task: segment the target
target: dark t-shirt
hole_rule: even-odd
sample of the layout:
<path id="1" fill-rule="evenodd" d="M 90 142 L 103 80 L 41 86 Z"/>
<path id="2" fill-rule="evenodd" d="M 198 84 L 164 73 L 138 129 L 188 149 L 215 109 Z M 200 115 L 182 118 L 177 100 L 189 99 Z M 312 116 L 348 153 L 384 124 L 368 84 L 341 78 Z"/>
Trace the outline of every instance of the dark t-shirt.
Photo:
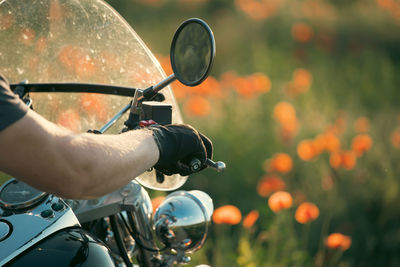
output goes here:
<path id="1" fill-rule="evenodd" d="M 10 89 L 7 81 L 0 73 L 0 132 L 23 117 L 27 113 L 28 107 L 20 100 L 18 96 L 13 93 Z"/>

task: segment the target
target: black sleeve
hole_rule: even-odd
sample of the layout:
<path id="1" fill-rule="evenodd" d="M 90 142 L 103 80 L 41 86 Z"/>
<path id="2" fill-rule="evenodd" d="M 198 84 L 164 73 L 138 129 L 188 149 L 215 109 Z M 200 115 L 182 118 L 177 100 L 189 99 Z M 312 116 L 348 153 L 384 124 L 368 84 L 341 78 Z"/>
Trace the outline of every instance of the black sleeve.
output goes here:
<path id="1" fill-rule="evenodd" d="M 23 117 L 27 113 L 28 107 L 20 100 L 18 96 L 13 93 L 10 89 L 7 81 L 0 73 L 0 132 Z"/>

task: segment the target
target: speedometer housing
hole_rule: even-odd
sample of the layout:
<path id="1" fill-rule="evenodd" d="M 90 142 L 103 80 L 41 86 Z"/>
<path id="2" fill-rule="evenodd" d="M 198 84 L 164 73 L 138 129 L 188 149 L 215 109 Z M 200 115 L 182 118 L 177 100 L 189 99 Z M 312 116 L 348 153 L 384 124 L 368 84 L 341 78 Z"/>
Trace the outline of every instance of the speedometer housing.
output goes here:
<path id="1" fill-rule="evenodd" d="M 10 210 L 16 210 L 27 209 L 35 206 L 43 200 L 48 194 L 44 192 L 38 190 L 14 178 L 6 182 L 0 189 L 0 207 Z"/>

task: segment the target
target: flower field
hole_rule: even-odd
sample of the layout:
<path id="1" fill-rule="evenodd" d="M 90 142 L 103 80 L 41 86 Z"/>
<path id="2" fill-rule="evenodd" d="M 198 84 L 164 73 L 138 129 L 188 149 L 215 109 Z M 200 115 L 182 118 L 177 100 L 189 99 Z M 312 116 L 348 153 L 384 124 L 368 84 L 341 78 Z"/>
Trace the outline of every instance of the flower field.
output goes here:
<path id="1" fill-rule="evenodd" d="M 167 74 L 171 73 L 168 52 L 171 34 L 180 22 L 189 17 L 199 17 L 205 19 L 213 29 L 218 50 L 212 74 L 201 86 L 190 88 L 174 84 L 173 88 L 186 120 L 211 137 L 215 146 L 214 159 L 226 161 L 227 169 L 222 175 L 208 170 L 191 177 L 183 189 L 200 189 L 210 194 L 214 201 L 215 209 L 212 226 L 205 247 L 194 255 L 191 267 L 201 263 L 216 266 L 396 266 L 400 263 L 399 167 L 400 129 L 399 105 L 400 63 L 400 2 L 393 0 L 349 1 L 326 1 L 318 0 L 296 1 L 276 0 L 142 1 L 109 1 L 128 21 L 156 54 Z M 153 191 L 154 197 L 164 195 Z"/>
<path id="2" fill-rule="evenodd" d="M 169 63 L 169 45 L 175 30 L 181 22 L 190 17 L 199 17 L 205 20 L 213 30 L 216 38 L 217 52 L 211 75 L 198 87 L 186 87 L 175 82 L 172 87 L 186 122 L 194 126 L 212 139 L 214 144 L 214 160 L 223 160 L 228 167 L 223 174 L 208 169 L 190 177 L 183 190 L 202 190 L 208 193 L 214 201 L 214 212 L 208 238 L 203 248 L 192 256 L 191 266 L 202 264 L 218 267 L 299 266 L 400 266 L 400 131 L 400 0 L 358 0 L 354 1 L 300 0 L 108 0 L 110 4 L 127 20 L 156 56 L 168 75 L 172 72 Z M 97 111 L 103 99 L 82 99 L 82 106 L 89 112 Z M 166 193 L 149 190 L 156 207 L 161 203 Z M 60 56 L 60 60 L 72 61 L 71 48 L 67 47 Z M 92 64 L 87 63 L 80 70 L 75 68 L 70 71 L 89 72 Z M 26 32 L 22 42 L 30 41 L 30 32 Z M 8 26 L 4 22 L 0 28 Z"/>

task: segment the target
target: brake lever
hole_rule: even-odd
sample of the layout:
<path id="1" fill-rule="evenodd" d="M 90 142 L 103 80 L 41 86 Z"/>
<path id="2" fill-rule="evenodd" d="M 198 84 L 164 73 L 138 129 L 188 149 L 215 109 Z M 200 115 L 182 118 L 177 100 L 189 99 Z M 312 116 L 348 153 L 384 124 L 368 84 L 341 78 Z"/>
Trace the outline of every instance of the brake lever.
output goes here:
<path id="1" fill-rule="evenodd" d="M 206 161 L 206 165 L 214 169 L 218 172 L 223 172 L 225 170 L 226 166 L 226 164 L 224 162 L 220 161 L 215 162 L 210 159 L 207 159 Z"/>

